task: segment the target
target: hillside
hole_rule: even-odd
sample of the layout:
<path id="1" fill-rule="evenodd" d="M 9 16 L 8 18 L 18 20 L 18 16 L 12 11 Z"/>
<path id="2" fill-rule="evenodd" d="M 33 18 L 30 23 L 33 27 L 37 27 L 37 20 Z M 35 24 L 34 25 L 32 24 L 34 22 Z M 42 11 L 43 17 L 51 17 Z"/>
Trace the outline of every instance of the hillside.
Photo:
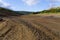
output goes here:
<path id="1" fill-rule="evenodd" d="M 12 10 L 5 8 L 1 8 L 0 6 L 0 16 L 12 16 L 19 15 L 16 13 Z"/>
<path id="2" fill-rule="evenodd" d="M 15 11 L 5 8 L 0 7 L 0 16 L 13 16 L 24 15 L 32 14 L 32 12 L 22 11 Z"/>
<path id="3" fill-rule="evenodd" d="M 51 8 L 47 10 L 44 10 L 38 13 L 60 13 L 60 7 L 54 7 L 56 8 Z"/>
<path id="4" fill-rule="evenodd" d="M 60 13 L 60 7 L 53 8 L 49 8 L 51 9 L 41 11 L 35 12 L 23 11 L 16 11 L 9 9 L 0 7 L 0 16 L 13 16 L 24 15 L 34 14 L 38 14 L 47 13 Z"/>

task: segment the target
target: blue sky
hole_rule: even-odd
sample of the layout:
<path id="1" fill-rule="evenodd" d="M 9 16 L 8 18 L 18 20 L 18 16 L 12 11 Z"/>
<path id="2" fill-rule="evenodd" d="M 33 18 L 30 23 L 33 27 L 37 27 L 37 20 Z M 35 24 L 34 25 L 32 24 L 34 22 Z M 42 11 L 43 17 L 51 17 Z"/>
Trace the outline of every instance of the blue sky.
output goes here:
<path id="1" fill-rule="evenodd" d="M 57 7 L 55 6 L 59 7 L 60 5 L 60 0 L 0 0 L 0 6 L 3 7 L 9 8 L 13 10 L 20 11 L 39 11 L 51 8 L 52 7 Z"/>

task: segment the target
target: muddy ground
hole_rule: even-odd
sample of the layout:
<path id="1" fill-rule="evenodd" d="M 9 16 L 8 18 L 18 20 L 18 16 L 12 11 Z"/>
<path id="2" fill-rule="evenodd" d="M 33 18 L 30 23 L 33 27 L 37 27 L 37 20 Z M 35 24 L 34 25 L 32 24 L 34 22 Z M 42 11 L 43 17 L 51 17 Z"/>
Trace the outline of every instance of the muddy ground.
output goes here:
<path id="1" fill-rule="evenodd" d="M 3 17 L 3 20 L 6 20 L 1 22 L 0 20 L 0 40 L 60 40 L 60 17 L 54 16 L 34 16 L 30 15 L 32 16 L 19 16 L 7 17 Z"/>

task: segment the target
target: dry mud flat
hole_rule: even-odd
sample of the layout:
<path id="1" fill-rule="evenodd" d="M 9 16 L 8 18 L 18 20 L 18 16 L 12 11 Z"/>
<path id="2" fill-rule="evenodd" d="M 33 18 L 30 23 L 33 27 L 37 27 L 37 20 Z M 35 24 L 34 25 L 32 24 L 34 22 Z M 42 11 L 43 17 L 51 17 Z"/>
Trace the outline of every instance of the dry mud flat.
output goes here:
<path id="1" fill-rule="evenodd" d="M 0 40 L 60 40 L 60 18 L 52 17 L 51 16 L 49 17 L 34 16 L 22 16 L 18 17 L 12 17 L 4 18 L 6 21 L 0 23 Z"/>

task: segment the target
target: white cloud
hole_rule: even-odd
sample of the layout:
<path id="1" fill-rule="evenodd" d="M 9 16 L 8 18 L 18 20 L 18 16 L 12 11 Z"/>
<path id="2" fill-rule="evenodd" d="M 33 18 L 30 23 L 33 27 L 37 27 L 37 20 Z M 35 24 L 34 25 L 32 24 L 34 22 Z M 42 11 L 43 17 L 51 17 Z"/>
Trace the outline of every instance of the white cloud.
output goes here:
<path id="1" fill-rule="evenodd" d="M 2 7 L 14 10 L 17 9 L 9 3 L 6 2 L 2 0 L 0 0 L 0 7 Z"/>
<path id="2" fill-rule="evenodd" d="M 52 0 L 54 1 L 58 1 L 59 3 L 60 0 Z"/>
<path id="3" fill-rule="evenodd" d="M 48 1 L 60 1 L 60 0 L 45 0 Z"/>
<path id="4" fill-rule="evenodd" d="M 10 4 L 5 2 L 2 0 L 0 0 L 0 7 L 9 7 L 10 5 Z"/>
<path id="5" fill-rule="evenodd" d="M 60 3 L 60 0 L 47 0 L 45 1 L 49 2 L 49 6 L 50 8 L 53 7 L 58 7 L 57 4 L 59 1 Z"/>
<path id="6" fill-rule="evenodd" d="M 38 1 L 40 0 L 22 0 L 24 3 L 30 6 L 34 5 L 40 2 Z"/>

